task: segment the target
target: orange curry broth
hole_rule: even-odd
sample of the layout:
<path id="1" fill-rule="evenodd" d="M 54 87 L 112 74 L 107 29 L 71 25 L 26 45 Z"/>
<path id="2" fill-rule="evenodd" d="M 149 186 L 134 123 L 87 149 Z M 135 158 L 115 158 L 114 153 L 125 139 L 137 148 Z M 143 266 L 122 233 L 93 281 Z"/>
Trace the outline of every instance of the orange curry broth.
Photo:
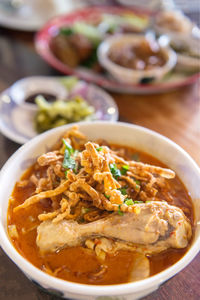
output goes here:
<path id="1" fill-rule="evenodd" d="M 8 225 L 15 224 L 19 235 L 18 239 L 11 239 L 12 243 L 19 253 L 35 266 L 41 270 L 62 279 L 74 282 L 89 284 L 96 284 L 101 285 L 125 283 L 129 281 L 129 277 L 134 261 L 134 252 L 126 251 L 122 250 L 113 255 L 107 254 L 104 263 L 106 270 L 102 275 L 98 276 L 101 273 L 102 267 L 101 263 L 94 252 L 81 246 L 63 249 L 55 253 L 49 253 L 42 257 L 36 244 L 37 227 L 40 223 L 37 217 L 40 213 L 51 211 L 51 207 L 45 202 L 40 202 L 25 209 L 21 209 L 13 214 L 13 208 L 24 202 L 29 197 L 35 192 L 35 186 L 31 183 L 24 187 L 18 187 L 16 183 L 10 199 L 7 220 Z M 183 249 L 169 249 L 161 253 L 149 256 L 150 264 L 150 275 L 153 275 L 169 267 L 179 260 L 187 251 L 188 247 Z M 175 192 L 173 201 L 169 203 L 185 209 L 185 213 L 193 225 L 193 209 L 192 202 L 185 188 L 177 176 L 175 178 L 168 181 Z M 133 155 L 137 154 L 142 162 L 163 167 L 167 167 L 162 163 L 149 155 L 124 146 L 126 157 L 130 159 Z M 22 175 L 21 180 L 28 179 L 34 172 L 33 166 Z M 122 148 L 121 146 L 113 146 L 112 148 L 117 149 Z M 60 268 L 56 275 L 52 273 Z M 23 234 L 23 227 L 27 231 Z M 45 170 L 41 168 L 41 172 L 44 172 Z"/>

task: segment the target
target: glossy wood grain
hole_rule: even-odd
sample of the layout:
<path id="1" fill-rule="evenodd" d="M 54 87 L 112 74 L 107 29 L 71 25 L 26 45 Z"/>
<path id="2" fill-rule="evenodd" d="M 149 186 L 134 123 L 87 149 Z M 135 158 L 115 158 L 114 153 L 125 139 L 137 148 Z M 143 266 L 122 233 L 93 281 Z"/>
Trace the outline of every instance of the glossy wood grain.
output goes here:
<path id="1" fill-rule="evenodd" d="M 200 89 L 200 85 L 196 83 L 196 85 L 163 94 L 153 95 L 146 96 L 146 95 L 141 96 L 135 95 L 120 95 L 115 94 L 113 95 L 118 105 L 121 118 L 127 119 L 129 122 L 143 126 L 156 131 L 168 137 L 178 144 L 188 152 L 200 166 Z"/>
<path id="2" fill-rule="evenodd" d="M 119 108 L 120 116 L 121 120 L 150 128 L 168 137 L 177 143 L 189 153 L 200 166 L 200 83 L 194 86 L 171 92 L 157 95 L 145 96 L 118 94 L 112 94 Z M 34 75 L 54 75 L 59 74 L 45 63 L 41 59 L 35 52 L 33 45 L 33 34 L 27 33 L 21 33 L 3 29 L 0 29 L 0 91 L 4 90 L 11 84 L 22 77 Z M 39 289 L 25 277 L 22 273 L 8 258 L 0 249 L 0 299 L 13 300 L 34 300 L 38 299 L 45 300 L 54 300 L 59 298 L 47 294 Z M 200 299 L 200 255 L 198 255 L 189 266 L 173 278 L 163 285 L 155 292 L 142 300 L 196 300 Z M 0 166 L 2 166 L 14 151 L 18 149 L 19 145 L 9 140 L 0 134 Z"/>

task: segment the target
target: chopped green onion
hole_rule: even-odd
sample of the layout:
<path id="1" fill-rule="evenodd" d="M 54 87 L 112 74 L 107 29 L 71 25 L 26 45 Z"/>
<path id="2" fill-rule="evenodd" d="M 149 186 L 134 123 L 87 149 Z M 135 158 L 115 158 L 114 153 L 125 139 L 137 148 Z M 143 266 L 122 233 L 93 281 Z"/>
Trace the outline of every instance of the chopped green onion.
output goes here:
<path id="1" fill-rule="evenodd" d="M 124 175 L 126 174 L 129 169 L 129 166 L 127 165 L 123 165 L 121 170 L 121 174 Z"/>
<path id="2" fill-rule="evenodd" d="M 132 199 L 128 199 L 128 197 L 124 202 L 125 204 L 129 206 L 129 205 L 133 205 L 134 203 Z"/>
<path id="3" fill-rule="evenodd" d="M 145 203 L 143 201 L 135 200 L 134 201 L 130 198 L 126 198 L 124 202 L 125 204 L 129 206 L 130 205 L 142 203 Z"/>
<path id="4" fill-rule="evenodd" d="M 135 182 L 138 186 L 139 185 L 141 184 L 139 180 L 135 180 Z"/>
<path id="5" fill-rule="evenodd" d="M 125 188 L 119 188 L 118 191 L 119 189 L 122 195 L 127 195 L 127 189 Z"/>
<path id="6" fill-rule="evenodd" d="M 99 147 L 95 149 L 98 151 L 98 152 L 103 150 L 103 147 Z"/>
<path id="7" fill-rule="evenodd" d="M 63 173 L 65 173 L 66 179 L 67 177 L 68 170 L 67 170 Z"/>
<path id="8" fill-rule="evenodd" d="M 121 172 L 120 171 L 117 167 L 116 164 L 111 164 L 109 165 L 110 169 L 110 170 L 114 178 L 117 179 L 121 176 Z"/>
<path id="9" fill-rule="evenodd" d="M 108 200 L 110 197 L 110 196 L 104 193 L 104 195 Z"/>
<path id="10" fill-rule="evenodd" d="M 121 216 L 125 215 L 124 214 L 121 210 L 121 205 L 119 205 L 118 208 L 118 214 Z"/>

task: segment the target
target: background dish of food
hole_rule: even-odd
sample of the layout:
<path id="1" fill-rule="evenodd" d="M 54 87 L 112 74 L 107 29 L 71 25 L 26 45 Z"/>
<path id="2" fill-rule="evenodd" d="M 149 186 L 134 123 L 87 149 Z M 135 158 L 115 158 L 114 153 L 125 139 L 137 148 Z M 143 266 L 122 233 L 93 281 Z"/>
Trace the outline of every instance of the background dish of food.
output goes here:
<path id="1" fill-rule="evenodd" d="M 106 39 L 101 43 L 98 49 L 98 56 L 100 64 L 118 81 L 122 83 L 128 83 L 133 84 L 158 82 L 161 79 L 173 69 L 176 63 L 177 58 L 175 52 L 168 47 L 163 47 L 153 38 L 149 39 L 143 35 L 124 34 L 119 36 L 113 36 Z"/>
<path id="2" fill-rule="evenodd" d="M 168 36 L 171 47 L 176 51 L 178 59 L 177 62 L 177 70 L 181 71 L 196 72 L 200 72 L 200 29 L 193 23 L 192 23 L 190 19 L 184 15 L 181 11 L 176 10 L 174 11 L 167 11 L 159 12 L 155 18 L 153 27 L 159 35 L 164 34 Z"/>
<path id="3" fill-rule="evenodd" d="M 140 0 L 139 2 L 136 0 L 118 0 L 116 1 L 122 5 L 131 7 L 134 6 L 141 7 L 145 9 L 147 6 L 152 9 L 159 9 L 163 8 L 163 2 L 165 2 L 166 1 L 158 0 Z M 172 0 L 168 0 L 167 2 L 171 5 Z"/>
<path id="4" fill-rule="evenodd" d="M 14 154 L 6 164 L 1 172 L 0 181 L 3 188 L 2 190 L 0 203 L 1 209 L 0 237 L 1 245 L 6 252 L 10 257 L 23 271 L 30 278 L 38 283 L 45 289 L 53 289 L 58 291 L 63 296 L 74 299 L 95 299 L 98 297 L 105 296 L 121 297 L 128 300 L 137 299 L 149 293 L 158 288 L 158 286 L 181 270 L 192 260 L 199 250 L 200 229 L 199 226 L 200 211 L 199 202 L 199 192 L 198 183 L 200 179 L 200 172 L 197 166 L 187 153 L 174 143 L 168 139 L 150 130 L 137 126 L 120 123 L 92 122 L 94 123 L 80 123 L 79 125 L 81 130 L 92 139 L 102 138 L 113 143 L 127 145 L 146 152 L 156 157 L 174 170 L 183 182 L 190 193 L 193 202 L 196 217 L 195 222 L 196 226 L 195 235 L 191 247 L 183 258 L 174 265 L 166 270 L 156 275 L 144 280 L 133 283 L 111 286 L 93 286 L 70 283 L 52 277 L 40 271 L 34 267 L 24 259 L 19 254 L 13 247 L 10 242 L 7 235 L 6 227 L 8 199 L 12 191 L 14 182 L 19 179 L 22 172 L 30 165 L 36 157 L 51 147 L 57 139 L 69 126 L 60 127 L 39 136 L 32 140 Z M 191 182 L 191 175 L 193 179 Z"/>
<path id="5" fill-rule="evenodd" d="M 96 49 L 102 39 L 109 34 L 110 28 L 115 33 L 116 25 L 113 30 L 113 17 L 115 24 L 118 24 L 117 28 L 122 32 L 127 32 L 127 22 L 125 26 L 121 16 L 125 16 L 126 23 L 128 15 L 128 32 L 145 32 L 150 24 L 150 18 L 157 12 L 152 12 L 114 7 L 96 7 L 94 8 L 87 8 L 49 21 L 37 35 L 35 42 L 38 53 L 52 66 L 58 70 L 66 74 L 75 74 L 79 77 L 102 86 L 113 91 L 145 94 L 148 93 L 157 93 L 191 84 L 195 82 L 199 77 L 199 73 L 191 72 L 193 73 L 173 71 L 157 82 L 149 84 L 138 84 L 132 85 L 123 83 L 121 84 L 108 75 L 100 68 L 96 58 Z M 77 45 L 74 41 L 74 34 L 82 35 L 82 50 Z M 78 54 L 81 50 L 81 52 L 78 56 L 72 55 L 72 50 L 74 46 Z M 134 26 L 139 19 L 140 28 Z M 71 66 L 66 64 L 70 56 Z M 94 27 L 94 20 L 98 23 Z M 66 51 L 59 49 L 69 49 Z M 90 58 L 87 63 L 87 57 Z"/>
<path id="6" fill-rule="evenodd" d="M 34 31 L 38 30 L 51 18 L 57 15 L 70 12 L 75 9 L 79 9 L 84 6 L 82 1 L 75 0 L 77 1 L 61 0 L 45 0 L 43 3 L 39 0 L 20 0 L 16 1 L 10 0 L 0 0 L 0 24 L 5 27 L 15 29 L 26 31 Z"/>
<path id="7" fill-rule="evenodd" d="M 0 94 L 0 129 L 3 134 L 15 142 L 23 144 L 36 135 L 37 135 L 35 124 L 35 120 L 38 109 L 35 104 L 25 101 L 26 99 L 30 100 L 30 96 L 34 95 L 43 94 L 59 97 L 62 99 L 66 99 L 66 97 L 72 97 L 80 96 L 87 101 L 88 104 L 94 109 L 94 113 L 89 116 L 93 119 L 98 120 L 116 121 L 118 118 L 118 109 L 112 97 L 100 88 L 91 84 L 78 80 L 75 78 L 52 77 L 42 76 L 37 76 L 33 77 L 29 77 L 18 81 L 15 84 L 5 91 Z M 51 128 L 52 124 L 56 118 L 55 113 L 55 105 L 51 108 L 51 112 L 53 108 L 53 116 L 45 119 L 43 123 L 51 122 L 48 126 L 42 126 L 41 121 L 39 127 L 44 129 Z M 44 110 L 41 104 L 38 110 L 42 113 Z M 69 118 L 65 118 L 67 123 L 71 118 L 71 113 Z M 74 122 L 77 118 L 77 112 L 74 116 Z M 58 102 L 57 111 L 61 107 Z M 78 114 L 81 120 L 82 112 Z M 85 104 L 82 104 L 81 107 L 85 109 Z M 76 108 L 80 108 L 80 103 Z M 59 118 L 59 110 L 57 115 Z M 49 110 L 46 106 L 46 111 Z M 62 115 L 63 113 L 63 106 L 62 108 Z M 87 114 L 83 115 L 86 117 Z"/>

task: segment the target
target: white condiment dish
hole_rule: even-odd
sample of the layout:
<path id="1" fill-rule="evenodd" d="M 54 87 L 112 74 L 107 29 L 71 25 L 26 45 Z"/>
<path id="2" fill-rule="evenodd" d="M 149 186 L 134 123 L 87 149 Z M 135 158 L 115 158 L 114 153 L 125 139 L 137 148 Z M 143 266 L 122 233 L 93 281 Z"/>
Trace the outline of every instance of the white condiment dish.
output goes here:
<path id="1" fill-rule="evenodd" d="M 155 18 L 153 26 L 157 34 L 162 35 L 167 35 L 169 38 L 171 46 L 175 49 L 177 56 L 177 64 L 176 68 L 181 71 L 196 72 L 200 71 L 200 30 L 188 17 L 184 15 L 181 11 L 176 10 L 174 11 L 163 11 L 157 14 Z M 177 23 L 177 24 L 174 29 L 170 21 L 172 17 L 174 24 Z M 163 22 L 166 18 L 166 27 Z"/>
<path id="2" fill-rule="evenodd" d="M 110 51 L 117 48 L 119 49 L 124 47 L 124 45 L 135 45 L 147 39 L 144 35 L 130 34 L 123 34 L 121 35 L 117 35 L 109 37 L 103 41 L 100 45 L 98 49 L 98 58 L 101 65 L 117 80 L 121 82 L 129 84 L 140 83 L 146 83 L 160 79 L 170 71 L 173 69 L 176 64 L 177 58 L 175 52 L 171 48 L 167 47 L 161 47 L 161 50 L 166 61 L 163 66 L 156 66 L 150 70 L 138 70 L 124 67 L 117 64 L 110 59 L 109 56 Z"/>
<path id="3" fill-rule="evenodd" d="M 79 95 L 85 99 L 90 106 L 93 106 L 95 112 L 91 119 L 109 121 L 116 121 L 118 118 L 118 108 L 113 98 L 107 92 L 95 85 L 87 83 L 81 80 L 77 80 L 71 89 L 67 89 L 61 82 L 66 79 L 64 77 L 33 76 L 16 81 L 10 88 L 0 93 L 0 130 L 5 136 L 18 143 L 23 144 L 38 134 L 36 131 L 34 124 L 34 120 L 38 109 L 35 103 L 29 103 L 25 101 L 29 96 L 40 93 L 44 93 L 56 96 L 59 99 L 69 99 L 74 96 Z"/>
<path id="4" fill-rule="evenodd" d="M 47 151 L 71 125 L 66 125 L 44 133 L 31 140 L 19 149 L 8 161 L 2 169 L 0 175 L 1 192 L 0 201 L 0 245 L 7 254 L 13 261 L 25 274 L 28 278 L 50 292 L 54 292 L 66 298 L 81 300 L 100 300 L 104 299 L 133 300 L 138 299 L 156 290 L 162 284 L 188 265 L 199 251 L 200 247 L 200 191 L 199 187 L 200 177 L 200 169 L 190 156 L 179 146 L 167 138 L 155 132 L 142 127 L 118 122 L 118 123 L 101 122 L 85 122 L 79 123 L 80 130 L 92 140 L 102 138 L 113 143 L 130 146 L 147 153 L 157 158 L 174 170 L 185 185 L 191 196 L 194 205 L 195 215 L 195 228 L 194 237 L 190 247 L 186 254 L 176 263 L 170 267 L 159 273 L 146 279 L 136 282 L 124 284 L 105 286 L 79 284 L 62 280 L 51 276 L 43 272 L 35 267 L 23 257 L 19 254 L 10 241 L 7 230 L 7 215 L 8 201 L 16 182 L 27 167 L 29 167 L 39 155 Z"/>
<path id="5" fill-rule="evenodd" d="M 55 98 L 60 99 L 66 99 L 69 93 L 66 88 L 61 82 L 61 79 L 59 82 L 59 78 L 47 76 L 32 76 L 30 77 L 24 78 L 16 82 L 10 87 L 9 92 L 10 96 L 14 102 L 19 105 L 22 105 L 26 107 L 35 107 L 36 105 L 31 103 L 25 102 L 26 99 L 34 94 L 43 93 L 49 94 L 55 96 Z"/>

